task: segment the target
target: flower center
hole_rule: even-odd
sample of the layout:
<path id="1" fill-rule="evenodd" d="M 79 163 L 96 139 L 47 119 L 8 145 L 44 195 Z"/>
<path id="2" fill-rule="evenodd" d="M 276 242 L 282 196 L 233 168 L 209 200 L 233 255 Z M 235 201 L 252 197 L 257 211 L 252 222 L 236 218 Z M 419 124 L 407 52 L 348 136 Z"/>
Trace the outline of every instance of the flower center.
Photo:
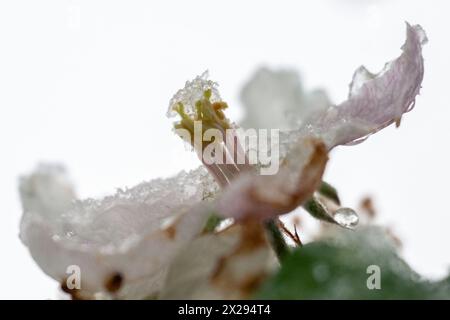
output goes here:
<path id="1" fill-rule="evenodd" d="M 228 106 L 225 102 L 221 100 L 218 94 L 215 83 L 205 79 L 206 75 L 204 74 L 190 82 L 187 82 L 185 87 L 178 92 L 171 101 L 169 109 L 169 115 L 176 114 L 181 118 L 174 125 L 175 133 L 192 146 L 199 158 L 221 187 L 226 187 L 242 170 L 253 170 L 253 166 L 249 162 L 247 155 L 239 141 L 238 136 L 237 129 L 229 120 L 225 115 L 224 111 Z"/>

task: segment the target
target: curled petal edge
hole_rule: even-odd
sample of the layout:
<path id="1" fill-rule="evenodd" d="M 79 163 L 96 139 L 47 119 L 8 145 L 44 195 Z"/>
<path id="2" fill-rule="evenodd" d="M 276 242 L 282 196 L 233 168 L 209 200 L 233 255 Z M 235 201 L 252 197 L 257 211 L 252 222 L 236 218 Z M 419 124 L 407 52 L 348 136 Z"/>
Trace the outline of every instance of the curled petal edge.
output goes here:
<path id="1" fill-rule="evenodd" d="M 355 144 L 364 140 L 370 135 L 393 123 L 399 125 L 403 114 L 410 111 L 414 106 L 416 97 L 419 93 L 424 73 L 424 66 L 422 52 L 422 46 L 428 41 L 425 32 L 419 25 L 412 26 L 407 23 L 406 41 L 402 47 L 403 52 L 398 58 L 386 64 L 383 70 L 377 74 L 370 73 L 363 65 L 355 71 L 350 87 L 348 99 L 338 105 L 329 107 L 326 111 L 316 113 L 305 122 L 300 129 L 302 135 L 311 135 L 321 137 L 330 149 L 338 145 Z"/>

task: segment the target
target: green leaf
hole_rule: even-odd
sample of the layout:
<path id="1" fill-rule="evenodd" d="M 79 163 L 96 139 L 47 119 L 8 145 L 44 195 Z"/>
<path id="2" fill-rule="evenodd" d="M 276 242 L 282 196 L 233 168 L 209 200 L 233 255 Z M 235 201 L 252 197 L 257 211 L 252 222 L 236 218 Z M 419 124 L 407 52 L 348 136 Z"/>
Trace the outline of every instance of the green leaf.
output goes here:
<path id="1" fill-rule="evenodd" d="M 325 207 L 316 197 L 312 197 L 312 198 L 306 201 L 303 205 L 303 207 L 310 215 L 319 220 L 331 223 L 336 223 L 336 222 L 332 216 Z"/>
<path id="2" fill-rule="evenodd" d="M 318 190 L 319 193 L 328 198 L 332 200 L 338 205 L 340 205 L 341 204 L 340 199 L 338 195 L 338 193 L 335 187 L 334 187 L 330 184 L 324 181 L 323 180 Z"/>
<path id="3" fill-rule="evenodd" d="M 423 279 L 408 266 L 396 253 L 395 247 L 382 229 L 377 227 L 364 227 L 356 231 L 338 230 L 335 238 L 309 244 L 295 251 L 285 259 L 279 271 L 263 285 L 256 298 L 269 299 L 450 299 L 450 278 L 439 282 L 431 282 Z M 380 289 L 369 289 L 367 285 L 368 278 L 375 274 L 369 266 L 378 266 L 380 271 Z"/>

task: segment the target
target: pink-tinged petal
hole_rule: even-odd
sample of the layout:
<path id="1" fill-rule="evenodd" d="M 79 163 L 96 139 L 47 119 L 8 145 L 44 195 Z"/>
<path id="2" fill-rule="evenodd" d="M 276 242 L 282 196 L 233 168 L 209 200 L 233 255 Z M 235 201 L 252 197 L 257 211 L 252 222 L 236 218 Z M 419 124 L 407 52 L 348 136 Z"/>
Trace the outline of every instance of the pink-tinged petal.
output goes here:
<path id="1" fill-rule="evenodd" d="M 321 137 L 330 149 L 338 145 L 358 143 L 368 136 L 395 122 L 398 126 L 403 114 L 409 111 L 413 108 L 416 97 L 419 93 L 424 73 L 424 66 L 422 54 L 422 45 L 426 43 L 427 39 L 424 31 L 419 25 L 411 26 L 407 23 L 407 36 L 406 41 L 402 48 L 403 52 L 398 58 L 386 64 L 384 69 L 379 74 L 372 74 L 363 66 L 356 70 L 350 88 L 349 96 L 347 100 L 338 105 L 329 107 L 325 112 L 319 112 L 306 121 L 300 130 L 303 135 L 313 135 Z"/>
<path id="2" fill-rule="evenodd" d="M 319 140 L 312 138 L 301 138 L 288 153 L 278 172 L 274 175 L 258 175 L 253 172 L 247 172 L 242 174 L 226 189 L 218 200 L 218 210 L 222 215 L 240 220 L 255 219 L 266 219 L 292 211 L 305 201 L 310 198 L 319 185 L 328 159 L 326 146 Z"/>
<path id="3" fill-rule="evenodd" d="M 39 167 L 37 171 L 26 177 L 22 178 L 20 187 L 24 213 L 21 224 L 20 237 L 29 250 L 34 259 L 44 272 L 62 284 L 68 276 L 67 268 L 73 264 L 81 268 L 81 290 L 72 292 L 82 298 L 93 298 L 99 293 L 108 295 L 110 279 L 116 275 L 121 277 L 120 288 L 115 288 L 114 296 L 122 298 L 142 298 L 156 294 L 160 290 L 167 268 L 178 249 L 201 232 L 211 211 L 207 202 L 199 204 L 211 192 L 215 192 L 215 184 L 202 167 L 189 173 L 183 172 L 169 179 L 158 179 L 140 184 L 130 189 L 120 190 L 115 194 L 99 200 L 92 199 L 72 201 L 74 193 L 64 174 L 59 168 Z"/>

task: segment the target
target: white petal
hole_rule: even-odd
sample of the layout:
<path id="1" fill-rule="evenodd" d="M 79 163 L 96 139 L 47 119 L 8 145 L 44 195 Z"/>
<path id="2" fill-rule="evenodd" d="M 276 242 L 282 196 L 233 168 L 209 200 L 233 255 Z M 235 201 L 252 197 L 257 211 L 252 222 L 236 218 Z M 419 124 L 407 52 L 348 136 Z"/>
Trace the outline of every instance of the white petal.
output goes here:
<path id="1" fill-rule="evenodd" d="M 184 247 L 173 261 L 167 276 L 161 298 L 166 299 L 236 299 L 249 298 L 261 282 L 277 265 L 276 258 L 265 237 L 264 231 L 260 224 L 250 225 L 235 225 L 217 234 L 208 234 L 200 237 Z"/>
<path id="2" fill-rule="evenodd" d="M 37 168 L 34 173 L 26 177 L 21 177 L 19 185 L 21 200 L 24 211 L 28 211 L 32 210 L 39 214 L 53 216 L 59 216 L 61 212 L 67 210 L 76 196 L 73 186 L 66 174 L 65 168 L 59 165 L 40 164 Z"/>
<path id="3" fill-rule="evenodd" d="M 310 92 L 304 92 L 300 78 L 297 72 L 293 70 L 273 70 L 266 68 L 261 68 L 256 71 L 252 77 L 244 86 L 241 92 L 241 97 L 245 111 L 245 117 L 241 124 L 245 128 L 254 128 L 279 129 L 284 130 L 298 128 L 301 122 L 313 111 L 323 110 L 329 106 L 330 102 L 326 93 L 322 90 L 317 90 Z"/>
<path id="4" fill-rule="evenodd" d="M 90 199 L 73 203 L 69 208 L 56 215 L 54 211 L 48 211 L 39 206 L 30 205 L 29 201 L 24 202 L 25 211 L 21 226 L 21 238 L 28 247 L 33 257 L 44 272 L 60 282 L 67 277 L 66 271 L 68 266 L 77 264 L 81 269 L 81 296 L 90 297 L 96 293 L 106 291 L 105 285 L 110 277 L 118 273 L 122 275 L 124 279 L 122 288 L 116 294 L 123 298 L 142 298 L 158 292 L 171 259 L 180 246 L 197 235 L 202 229 L 211 211 L 207 205 L 198 205 L 208 194 L 214 184 L 204 169 L 200 168 L 188 174 L 183 172 L 172 178 L 164 180 L 159 179 L 144 183 L 125 191 L 119 190 L 115 195 L 99 200 Z M 32 174 L 29 178 L 24 178 L 20 191 L 41 190 L 42 185 L 34 183 L 36 174 Z M 54 185 L 59 176 L 50 174 L 46 180 L 48 185 Z M 42 200 L 48 195 L 43 191 Z M 23 200 L 28 198 L 22 194 Z"/>

